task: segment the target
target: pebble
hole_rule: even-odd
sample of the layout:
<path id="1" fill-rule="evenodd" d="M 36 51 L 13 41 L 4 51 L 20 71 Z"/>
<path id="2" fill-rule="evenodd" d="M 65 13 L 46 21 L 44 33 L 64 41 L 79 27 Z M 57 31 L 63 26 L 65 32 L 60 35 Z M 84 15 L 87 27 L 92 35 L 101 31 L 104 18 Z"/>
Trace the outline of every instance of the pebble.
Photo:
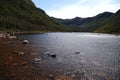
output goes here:
<path id="1" fill-rule="evenodd" d="M 20 52 L 14 51 L 12 52 L 13 54 L 24 55 L 24 52 Z"/>
<path id="2" fill-rule="evenodd" d="M 34 59 L 35 62 L 38 63 L 36 62 L 41 62 L 42 60 L 42 58 L 40 57 L 38 57 Z"/>
<path id="3" fill-rule="evenodd" d="M 8 42 L 8 44 L 13 44 L 15 42 Z"/>
<path id="4" fill-rule="evenodd" d="M 16 39 L 18 37 L 14 36 L 9 36 L 10 39 Z"/>
<path id="5" fill-rule="evenodd" d="M 72 76 L 71 74 L 71 77 L 75 77 L 77 76 L 73 74 Z"/>
<path id="6" fill-rule="evenodd" d="M 19 55 L 24 55 L 24 53 L 22 52 L 18 52 Z"/>

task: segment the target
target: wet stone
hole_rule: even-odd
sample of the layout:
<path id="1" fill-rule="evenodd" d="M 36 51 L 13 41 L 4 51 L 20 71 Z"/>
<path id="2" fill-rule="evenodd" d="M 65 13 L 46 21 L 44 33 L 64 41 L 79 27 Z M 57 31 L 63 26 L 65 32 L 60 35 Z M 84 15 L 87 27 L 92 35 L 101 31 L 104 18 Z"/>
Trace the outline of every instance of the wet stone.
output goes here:
<path id="1" fill-rule="evenodd" d="M 8 42 L 8 44 L 14 44 L 14 42 Z"/>
<path id="2" fill-rule="evenodd" d="M 23 55 L 24 55 L 24 52 L 13 51 L 12 53 L 14 54 Z"/>
<path id="3" fill-rule="evenodd" d="M 22 43 L 24 44 L 28 44 L 30 42 L 27 40 L 23 40 Z"/>
<path id="4" fill-rule="evenodd" d="M 24 55 L 24 53 L 22 52 L 18 52 L 19 55 Z"/>
<path id="5" fill-rule="evenodd" d="M 50 52 L 46 52 L 43 54 L 45 54 L 53 58 L 56 58 L 58 56 Z"/>

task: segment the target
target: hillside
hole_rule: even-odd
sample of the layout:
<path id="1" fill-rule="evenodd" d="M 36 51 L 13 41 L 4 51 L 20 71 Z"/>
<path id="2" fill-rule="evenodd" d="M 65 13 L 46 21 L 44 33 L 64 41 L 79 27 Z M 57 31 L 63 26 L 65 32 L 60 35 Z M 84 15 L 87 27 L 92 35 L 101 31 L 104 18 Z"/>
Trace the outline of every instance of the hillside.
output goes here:
<path id="1" fill-rule="evenodd" d="M 83 18 L 78 17 L 71 19 L 61 19 L 51 18 L 54 20 L 57 22 L 58 22 L 67 26 L 71 28 L 72 28 L 73 31 L 82 31 L 91 32 L 97 29 L 106 23 L 106 19 L 107 19 L 114 13 L 108 12 L 103 12 L 105 13 L 101 13 L 93 17 Z"/>
<path id="2" fill-rule="evenodd" d="M 13 31 L 63 31 L 67 29 L 68 28 L 66 28 L 62 26 L 62 28 L 60 24 L 53 21 L 42 9 L 38 8 L 36 8 L 36 7 L 32 1 L 30 0 L 1 0 L 0 3 L 0 31 L 12 30 Z"/>
<path id="3" fill-rule="evenodd" d="M 107 20 L 106 24 L 101 27 L 94 32 L 110 33 L 120 33 L 120 10 L 118 11 Z"/>

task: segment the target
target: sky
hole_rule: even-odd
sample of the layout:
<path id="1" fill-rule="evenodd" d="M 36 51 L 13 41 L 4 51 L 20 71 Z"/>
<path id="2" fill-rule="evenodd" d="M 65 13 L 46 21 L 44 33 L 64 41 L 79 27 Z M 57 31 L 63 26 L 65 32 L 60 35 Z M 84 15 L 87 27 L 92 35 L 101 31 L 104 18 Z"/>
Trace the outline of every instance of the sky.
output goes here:
<path id="1" fill-rule="evenodd" d="M 120 9 L 120 0 L 32 0 L 36 6 L 37 7 L 42 9 L 50 16 L 58 18 L 67 19 L 78 17 L 82 17 L 83 18 L 88 17 L 92 17 L 98 14 L 106 11 L 115 13 L 117 11 Z"/>

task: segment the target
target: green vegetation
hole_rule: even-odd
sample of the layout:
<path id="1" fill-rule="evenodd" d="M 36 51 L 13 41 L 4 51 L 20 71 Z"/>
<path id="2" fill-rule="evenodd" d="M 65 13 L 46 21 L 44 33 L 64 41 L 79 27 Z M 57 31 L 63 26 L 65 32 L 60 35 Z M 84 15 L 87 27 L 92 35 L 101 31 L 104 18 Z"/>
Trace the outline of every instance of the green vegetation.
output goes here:
<path id="1" fill-rule="evenodd" d="M 101 27 L 94 32 L 110 33 L 120 33 L 120 10 L 118 11 L 107 20 L 106 24 Z"/>
<path id="2" fill-rule="evenodd" d="M 44 11 L 39 8 L 36 8 L 34 4 L 31 0 L 1 0 L 0 3 L 0 31 L 65 31 L 68 29 L 64 26 L 61 26 L 60 24 L 53 21 Z"/>

